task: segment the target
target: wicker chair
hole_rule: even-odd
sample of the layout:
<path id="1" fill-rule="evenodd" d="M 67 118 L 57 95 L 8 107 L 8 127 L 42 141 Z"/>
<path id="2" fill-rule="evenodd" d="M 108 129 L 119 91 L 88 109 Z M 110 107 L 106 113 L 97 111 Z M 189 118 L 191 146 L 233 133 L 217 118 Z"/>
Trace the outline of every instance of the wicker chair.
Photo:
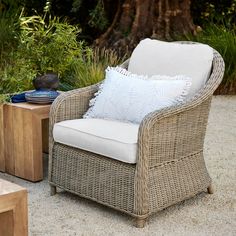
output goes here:
<path id="1" fill-rule="evenodd" d="M 51 188 L 51 195 L 55 195 L 57 187 L 126 213 L 134 217 L 137 227 L 143 227 L 149 215 L 193 196 L 200 192 L 208 190 L 208 193 L 213 193 L 210 177 L 206 168 L 203 155 L 203 147 L 210 105 L 213 93 L 221 82 L 224 71 L 224 61 L 218 52 L 214 51 L 213 65 L 211 74 L 206 84 L 194 97 L 183 104 L 150 113 L 143 120 L 139 128 L 138 140 L 137 163 L 132 165 L 93 153 L 54 142 L 52 132 L 54 124 L 61 121 L 81 118 L 88 108 L 90 100 L 98 88 L 98 84 L 64 93 L 57 98 L 52 105 L 50 113 L 50 144 L 49 167 L 49 181 Z M 127 67 L 129 62 L 127 60 L 122 66 Z"/>

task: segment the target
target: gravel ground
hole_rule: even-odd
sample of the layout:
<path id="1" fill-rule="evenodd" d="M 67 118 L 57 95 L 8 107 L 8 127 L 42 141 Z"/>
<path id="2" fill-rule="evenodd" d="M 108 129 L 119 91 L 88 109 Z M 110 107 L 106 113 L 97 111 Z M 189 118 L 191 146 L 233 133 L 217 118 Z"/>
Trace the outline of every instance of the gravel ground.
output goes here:
<path id="1" fill-rule="evenodd" d="M 138 229 L 132 226 L 132 218 L 108 208 L 87 200 L 83 199 L 72 194 L 63 192 L 51 197 L 49 194 L 49 187 L 46 178 L 46 167 L 45 170 L 45 179 L 38 183 L 32 183 L 0 172 L 0 178 L 2 178 L 16 183 L 27 188 L 29 193 L 29 235 L 36 236 L 40 235 L 45 236 L 49 235 L 56 236 L 89 235 L 148 235 L 192 235 L 190 236 L 199 235 L 236 235 L 236 96 L 216 96 L 213 99 L 207 131 L 205 143 L 205 159 L 216 190 L 213 195 L 202 193 L 191 199 L 166 209 L 152 216 L 144 229 Z M 47 166 L 46 157 L 45 159 L 45 166 Z"/>

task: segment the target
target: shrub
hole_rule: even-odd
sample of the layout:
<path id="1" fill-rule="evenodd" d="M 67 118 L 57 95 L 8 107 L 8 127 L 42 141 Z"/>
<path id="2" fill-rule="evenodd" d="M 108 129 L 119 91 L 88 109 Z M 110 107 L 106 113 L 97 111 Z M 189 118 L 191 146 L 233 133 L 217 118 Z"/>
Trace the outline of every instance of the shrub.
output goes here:
<path id="1" fill-rule="evenodd" d="M 45 18 L 46 17 L 36 16 L 32 16 L 30 17 L 20 17 L 20 27 L 21 31 L 19 37 L 19 42 L 17 47 L 10 53 L 7 65 L 1 70 L 0 74 L 1 84 L 0 93 L 6 93 L 19 92 L 33 88 L 32 87 L 32 79 L 37 75 L 52 71 L 57 73 L 61 78 L 70 65 L 81 55 L 82 43 L 77 43 L 76 38 L 79 30 L 76 26 L 72 26 L 64 22 L 59 22 L 58 18 L 49 19 L 47 24 Z"/>
<path id="2" fill-rule="evenodd" d="M 193 18 L 195 23 L 203 26 L 209 22 L 212 22 L 219 25 L 223 25 L 222 24 L 226 27 L 231 29 L 236 27 L 235 23 L 236 21 L 236 0 L 217 0 L 219 1 L 211 0 L 193 0 L 191 5 Z"/>
<path id="3" fill-rule="evenodd" d="M 64 21 L 60 21 L 58 17 L 53 18 L 46 13 L 42 16 L 35 15 L 28 17 L 20 16 L 19 20 L 20 30 L 17 46 L 9 53 L 7 63 L 1 68 L 0 75 L 0 94 L 8 94 L 21 92 L 33 88 L 32 81 L 34 77 L 50 72 L 58 74 L 60 81 L 60 90 L 68 90 L 93 84 L 101 81 L 104 77 L 104 70 L 108 65 L 112 66 L 118 64 L 120 60 L 114 51 L 108 50 L 93 49 L 87 46 L 81 41 L 77 42 L 77 38 L 80 30 L 77 26 L 73 26 Z"/>
<path id="4" fill-rule="evenodd" d="M 209 23 L 202 32 L 195 36 L 188 37 L 189 40 L 195 41 L 208 44 L 209 45 L 218 51 L 222 56 L 225 62 L 225 74 L 223 82 L 223 85 L 231 84 L 235 83 L 236 79 L 236 60 L 235 62 L 236 54 L 236 34 L 234 30 L 232 28 L 231 30 L 223 26 L 221 26 L 211 23 Z"/>
<path id="5" fill-rule="evenodd" d="M 0 68 L 5 65 L 6 62 L 7 64 L 7 59 L 8 53 L 16 47 L 18 42 L 19 26 L 18 21 L 19 9 L 16 9 L 16 5 L 15 1 L 11 0 L 0 1 Z"/>
<path id="6" fill-rule="evenodd" d="M 125 58 L 119 58 L 116 52 L 112 50 L 103 48 L 103 49 L 96 48 L 92 49 L 90 48 L 86 48 L 83 52 L 83 58 L 81 63 L 75 63 L 72 72 L 73 70 L 73 76 L 76 80 L 75 81 L 75 87 L 83 87 L 91 85 L 99 82 L 104 79 L 105 74 L 105 70 L 108 65 L 113 66 L 117 65 L 122 62 Z"/>
<path id="7" fill-rule="evenodd" d="M 49 19 L 49 23 L 46 23 L 44 18 L 37 16 L 30 17 L 21 17 L 21 28 L 22 30 L 20 38 L 20 43 L 17 51 L 20 55 L 24 55 L 25 59 L 33 63 L 34 68 L 38 74 L 43 74 L 49 71 L 53 71 L 57 73 L 61 77 L 70 64 L 77 58 L 81 56 L 81 51 L 83 47 L 82 42 L 77 42 L 76 38 L 80 31 L 77 26 L 73 26 L 65 22 L 60 22 L 58 18 Z"/>

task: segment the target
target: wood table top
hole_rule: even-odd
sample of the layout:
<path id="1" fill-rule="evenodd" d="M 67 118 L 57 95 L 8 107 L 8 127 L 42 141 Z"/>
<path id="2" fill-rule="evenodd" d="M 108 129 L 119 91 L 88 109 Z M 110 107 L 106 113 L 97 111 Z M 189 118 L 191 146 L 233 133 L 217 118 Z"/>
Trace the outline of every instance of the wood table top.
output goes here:
<path id="1" fill-rule="evenodd" d="M 18 185 L 2 179 L 0 179 L 0 196 L 3 195 L 5 195 L 11 193 L 20 191 L 25 190 L 26 190 L 26 189 Z"/>
<path id="2" fill-rule="evenodd" d="M 27 109 L 31 110 L 38 109 L 43 109 L 47 108 L 50 109 L 51 104 L 34 104 L 26 102 L 22 102 L 20 103 L 8 103 L 5 105 L 16 107 Z"/>

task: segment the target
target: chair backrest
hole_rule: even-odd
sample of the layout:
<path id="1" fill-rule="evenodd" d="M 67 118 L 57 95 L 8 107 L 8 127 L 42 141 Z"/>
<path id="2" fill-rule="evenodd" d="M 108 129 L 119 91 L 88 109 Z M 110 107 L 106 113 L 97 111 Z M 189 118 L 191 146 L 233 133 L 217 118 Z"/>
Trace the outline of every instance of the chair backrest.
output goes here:
<path id="1" fill-rule="evenodd" d="M 191 43 L 185 44 L 178 42 L 166 42 L 155 40 L 149 39 L 145 39 L 140 42 L 134 50 L 131 56 L 129 63 L 128 70 L 133 73 L 147 75 L 151 76 L 156 74 L 173 76 L 178 75 L 186 75 L 192 79 L 192 85 L 189 93 L 189 97 L 191 97 L 199 91 L 205 84 L 211 72 L 213 57 L 213 49 L 207 45 L 201 44 L 195 44 Z"/>

